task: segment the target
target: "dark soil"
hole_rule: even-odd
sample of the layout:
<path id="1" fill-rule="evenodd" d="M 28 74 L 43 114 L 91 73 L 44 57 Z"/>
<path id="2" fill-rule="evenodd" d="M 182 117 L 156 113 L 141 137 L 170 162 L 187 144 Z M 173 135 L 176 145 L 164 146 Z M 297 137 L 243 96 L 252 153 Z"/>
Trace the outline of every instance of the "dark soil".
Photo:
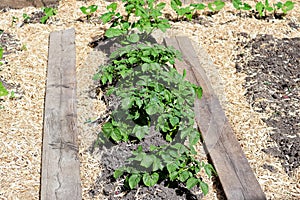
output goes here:
<path id="1" fill-rule="evenodd" d="M 0 70 L 1 72 L 2 68 L 7 67 L 7 64 L 9 64 L 5 59 L 5 58 L 8 54 L 15 53 L 15 52 L 23 50 L 19 40 L 17 39 L 15 35 L 8 33 L 2 30 L 0 30 L 0 46 L 3 50 L 3 56 L 0 60 L 1 61 L 3 65 L 0 65 Z M 7 90 L 15 88 L 17 89 L 21 86 L 19 85 L 14 85 L 7 82 L 3 77 L 4 76 L 0 76 L 0 81 Z M 20 92 L 19 90 L 18 93 Z"/>
<path id="2" fill-rule="evenodd" d="M 263 150 L 265 152 L 274 156 L 279 157 L 282 161 L 282 165 L 287 173 L 291 173 L 300 166 L 300 77 L 300 38 L 285 38 L 281 39 L 275 38 L 271 35 L 258 35 L 255 39 L 250 39 L 249 35 L 242 33 L 239 35 L 238 50 L 240 53 L 236 58 L 236 69 L 237 73 L 243 72 L 247 75 L 245 85 L 246 91 L 245 95 L 253 109 L 257 112 L 268 114 L 268 118 L 262 119 L 268 126 L 273 127 L 273 131 L 270 135 L 272 140 L 276 142 L 278 148 L 271 147 Z M 262 167 L 274 171 L 273 165 L 266 164 Z M 244 43 L 245 40 L 249 42 Z"/>

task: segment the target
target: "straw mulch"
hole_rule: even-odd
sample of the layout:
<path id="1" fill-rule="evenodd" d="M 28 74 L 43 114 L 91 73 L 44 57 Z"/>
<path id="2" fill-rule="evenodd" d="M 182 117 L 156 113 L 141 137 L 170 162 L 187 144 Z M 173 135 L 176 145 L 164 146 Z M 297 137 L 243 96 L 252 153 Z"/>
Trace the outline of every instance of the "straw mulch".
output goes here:
<path id="1" fill-rule="evenodd" d="M 92 38 L 104 34 L 105 27 L 98 23 L 81 22 L 75 19 L 84 18 L 79 7 L 94 4 L 99 6 L 97 13 L 98 16 L 103 13 L 108 2 L 101 0 L 80 1 L 70 0 L 61 0 L 58 9 L 58 14 L 49 21 L 47 25 L 37 24 L 26 24 L 20 27 L 23 13 L 31 13 L 41 9 L 30 7 L 18 10 L 11 9 L 6 12 L 0 12 L 0 29 L 11 34 L 17 39 L 12 42 L 17 46 L 10 54 L 5 55 L 6 65 L 1 66 L 0 77 L 9 87 L 10 91 L 15 91 L 17 96 L 13 99 L 5 98 L 1 101 L 0 118 L 0 199 L 39 199 L 41 153 L 43 120 L 43 112 L 48 52 L 48 38 L 50 32 L 74 27 L 76 31 L 76 55 L 78 87 L 78 117 L 81 170 L 83 199 L 91 199 L 89 190 L 94 187 L 95 180 L 101 172 L 101 164 L 95 153 L 90 153 L 90 149 L 95 139 L 100 127 L 83 123 L 89 120 L 93 121 L 105 111 L 105 105 L 100 100 L 89 98 L 93 84 L 91 78 L 99 65 L 105 62 L 104 55 L 98 52 L 94 52 L 88 45 Z M 236 73 L 234 59 L 237 34 L 243 32 L 250 34 L 253 38 L 259 34 L 270 34 L 278 38 L 288 37 L 286 38 L 300 37 L 300 31 L 287 25 L 291 21 L 300 25 L 300 1 L 295 9 L 289 13 L 286 19 L 269 21 L 237 16 L 237 12 L 228 2 L 222 11 L 211 17 L 203 15 L 202 23 L 177 22 L 172 24 L 172 30 L 168 31 L 167 35 L 184 35 L 193 40 L 197 52 L 201 46 L 206 50 L 215 64 L 215 68 L 206 69 L 219 96 L 227 116 L 256 176 L 264 191 L 269 199 L 300 199 L 299 168 L 289 177 L 282 168 L 279 160 L 260 151 L 268 146 L 276 145 L 268 138 L 272 128 L 266 126 L 262 121 L 263 114 L 254 112 L 247 102 L 244 96 L 245 90 L 242 86 L 244 82 L 244 76 Z M 272 173 L 261 166 L 266 163 L 271 163 L 276 169 L 277 173 Z M 217 199 L 215 192 L 211 192 L 206 199 Z M 12 17 L 20 18 L 16 23 L 12 24 Z M 255 1 L 246 1 L 253 5 Z"/>

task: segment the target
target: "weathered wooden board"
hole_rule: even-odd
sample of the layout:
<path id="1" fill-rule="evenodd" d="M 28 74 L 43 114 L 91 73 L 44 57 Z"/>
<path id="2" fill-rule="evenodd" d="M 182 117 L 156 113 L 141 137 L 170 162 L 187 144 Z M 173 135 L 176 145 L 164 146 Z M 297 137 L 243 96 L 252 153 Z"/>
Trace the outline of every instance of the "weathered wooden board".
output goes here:
<path id="1" fill-rule="evenodd" d="M 50 35 L 50 40 L 49 47 L 47 80 L 45 101 L 44 120 L 43 146 L 42 159 L 41 196 L 41 200 L 75 200 L 82 199 L 81 195 L 80 172 L 80 163 L 78 157 L 77 130 L 76 125 L 77 121 L 76 98 L 76 78 L 75 59 L 76 55 L 75 48 L 75 29 L 70 29 L 65 31 L 53 32 Z"/>
<path id="2" fill-rule="evenodd" d="M 217 171 L 220 180 L 226 196 L 230 200 L 262 200 L 266 198 L 240 146 L 228 121 L 217 97 L 213 90 L 204 70 L 201 66 L 191 42 L 187 37 L 177 37 L 165 39 L 165 45 L 174 47 L 183 53 L 183 62 L 176 61 L 175 66 L 180 73 L 186 68 L 187 75 L 187 79 L 203 88 L 203 96 L 201 100 L 197 100 L 195 105 L 196 121 L 200 131 L 201 131 L 205 146 Z"/>
<path id="3" fill-rule="evenodd" d="M 36 7 L 44 7 L 52 5 L 57 5 L 59 1 L 60 0 L 1 0 L 0 3 L 0 8 L 10 7 L 11 8 L 18 8 L 16 9 L 27 7 L 33 6 Z"/>

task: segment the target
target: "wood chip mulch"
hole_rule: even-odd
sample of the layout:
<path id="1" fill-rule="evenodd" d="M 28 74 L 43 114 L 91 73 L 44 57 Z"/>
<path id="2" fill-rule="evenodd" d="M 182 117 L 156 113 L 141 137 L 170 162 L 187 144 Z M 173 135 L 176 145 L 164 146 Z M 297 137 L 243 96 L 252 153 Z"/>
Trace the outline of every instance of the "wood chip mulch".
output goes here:
<path id="1" fill-rule="evenodd" d="M 9 53 L 4 54 L 4 65 L 0 66 L 0 80 L 11 91 L 15 92 L 15 98 L 5 97 L 0 99 L 0 199 L 39 199 L 41 153 L 44 100 L 48 50 L 48 40 L 50 32 L 74 27 L 76 31 L 76 55 L 78 87 L 78 120 L 82 185 L 83 193 L 83 199 L 92 199 L 90 192 L 95 185 L 95 181 L 102 171 L 97 152 L 91 153 L 90 149 L 94 142 L 100 127 L 86 122 L 95 120 L 106 110 L 104 102 L 100 101 L 98 96 L 93 95 L 93 84 L 92 77 L 99 65 L 105 63 L 105 55 L 92 49 L 88 44 L 95 38 L 103 35 L 105 28 L 95 16 L 90 22 L 85 21 L 79 7 L 94 4 L 99 6 L 96 16 L 101 16 L 109 2 L 101 0 L 77 1 L 73 0 L 61 0 L 58 6 L 58 14 L 50 19 L 46 25 L 35 23 L 22 24 L 23 12 L 28 14 L 40 11 L 40 8 L 29 7 L 21 9 L 7 9 L 0 11 L 0 29 L 5 31 L 0 34 L 0 43 Z M 195 50 L 204 48 L 214 63 L 215 68 L 206 68 L 207 73 L 221 101 L 222 105 L 251 166 L 268 199 L 300 199 L 300 167 L 293 169 L 291 173 L 286 173 L 286 168 L 282 166 L 282 159 L 266 152 L 264 149 L 277 148 L 278 144 L 271 137 L 275 130 L 264 119 L 268 119 L 268 112 L 258 112 L 251 104 L 245 95 L 248 91 L 245 87 L 247 71 L 237 71 L 236 64 L 236 57 L 248 42 L 264 35 L 270 35 L 278 40 L 296 38 L 300 38 L 300 2 L 296 1 L 295 8 L 283 19 L 270 19 L 260 20 L 235 10 L 231 4 L 227 2 L 224 9 L 212 16 L 202 15 L 197 19 L 190 22 L 172 22 L 172 28 L 165 35 L 184 35 L 190 37 L 193 41 Z M 216 190 L 210 182 L 211 192 L 204 199 L 218 199 Z M 245 1 L 253 6 L 256 1 Z M 240 37 L 241 33 L 247 34 L 247 38 Z M 93 199 L 102 199 L 100 194 Z M 252 59 L 253 54 L 249 54 L 248 60 Z M 169 13 L 169 7 L 165 12 Z M 199 60 L 205 59 L 199 56 Z"/>

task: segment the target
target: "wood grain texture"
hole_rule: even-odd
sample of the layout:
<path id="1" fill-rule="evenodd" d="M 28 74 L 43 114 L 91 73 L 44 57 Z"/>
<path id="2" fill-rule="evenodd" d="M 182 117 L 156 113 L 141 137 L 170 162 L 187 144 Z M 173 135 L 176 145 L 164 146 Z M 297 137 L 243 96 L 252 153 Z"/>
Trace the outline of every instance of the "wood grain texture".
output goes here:
<path id="1" fill-rule="evenodd" d="M 200 85 L 203 89 L 203 95 L 202 99 L 196 101 L 195 106 L 196 122 L 204 140 L 204 144 L 218 173 L 218 175 L 226 196 L 230 200 L 262 200 L 266 199 L 265 195 L 262 190 L 237 140 L 225 114 L 204 70 L 201 65 L 209 63 L 199 61 L 191 42 L 187 37 L 177 37 L 173 38 L 168 38 L 164 40 L 165 45 L 174 47 L 183 53 L 183 62 L 176 61 L 175 66 L 180 73 L 185 69 L 187 73 L 187 79 L 193 83 Z"/>
<path id="2" fill-rule="evenodd" d="M 80 174 L 80 165 L 78 157 L 77 131 L 76 124 L 77 119 L 76 100 L 76 66 L 75 59 L 76 55 L 75 48 L 75 29 L 70 29 L 65 31 L 53 32 L 50 35 L 46 92 L 45 100 L 44 123 L 43 143 L 42 162 L 41 193 L 41 200 L 77 200 L 82 199 L 81 195 Z"/>
<path id="3" fill-rule="evenodd" d="M 59 1 L 60 0 L 0 0 L 0 8 L 3 8 L 8 7 L 18 9 L 26 7 L 34 6 L 35 7 L 42 7 L 52 5 L 57 5 Z"/>

